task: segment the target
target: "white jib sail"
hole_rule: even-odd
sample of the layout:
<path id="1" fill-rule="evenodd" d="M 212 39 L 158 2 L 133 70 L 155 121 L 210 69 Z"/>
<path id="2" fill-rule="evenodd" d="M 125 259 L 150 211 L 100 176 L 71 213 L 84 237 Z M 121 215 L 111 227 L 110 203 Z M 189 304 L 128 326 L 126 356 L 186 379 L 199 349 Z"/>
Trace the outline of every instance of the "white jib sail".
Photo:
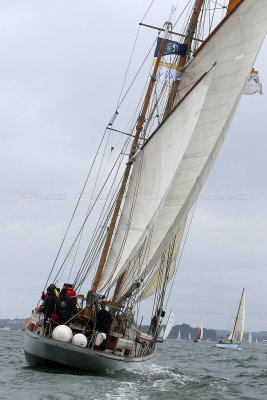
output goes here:
<path id="1" fill-rule="evenodd" d="M 174 312 L 171 310 L 166 326 L 164 332 L 163 337 L 164 341 L 169 335 L 171 331 L 174 324 Z"/>
<path id="2" fill-rule="evenodd" d="M 217 63 L 205 92 L 204 81 L 200 83 L 171 115 L 136 158 L 122 215 L 99 287 L 103 292 L 113 284 L 120 274 L 126 270 L 125 278 L 119 295 L 123 295 L 135 280 L 145 272 L 149 273 L 156 265 L 159 258 L 181 227 L 192 205 L 199 193 L 211 168 L 231 122 L 245 82 L 254 62 L 266 32 L 267 0 L 245 0 L 220 28 L 188 66 L 183 74 L 185 87 L 188 81 L 195 82 L 215 61 Z M 140 258 L 140 252 L 149 236 L 149 243 L 147 255 Z"/>
<path id="3" fill-rule="evenodd" d="M 159 211 L 161 205 L 168 193 L 169 188 L 190 141 L 199 117 L 199 113 L 202 107 L 208 88 L 207 80 L 203 80 L 187 97 L 183 102 L 168 119 L 143 149 L 136 156 L 125 201 L 119 223 L 109 255 L 99 285 L 98 290 L 105 289 L 106 284 L 110 287 L 115 280 L 123 271 L 140 248 L 146 237 Z"/>
<path id="4" fill-rule="evenodd" d="M 243 337 L 245 325 L 245 293 L 243 293 L 243 297 L 242 301 L 243 299 L 242 306 L 242 315 L 241 319 L 242 318 L 240 334 L 239 338 L 240 344 L 243 340 Z"/>
<path id="5" fill-rule="evenodd" d="M 164 282 L 162 278 L 163 271 L 161 271 L 167 267 L 159 261 L 152 275 L 149 279 L 141 293 L 141 294 L 138 300 L 141 301 L 148 297 L 152 295 L 157 291 L 161 290 Z M 168 275 L 166 278 L 167 283 L 172 279 L 175 269 L 177 256 L 179 252 L 182 239 L 185 227 L 185 223 L 176 236 L 174 240 L 174 248 L 172 254 L 172 258 L 169 266 Z M 172 241 L 170 245 L 173 245 Z M 164 264 L 167 262 L 166 260 Z"/>
<path id="6" fill-rule="evenodd" d="M 204 339 L 203 338 L 203 323 L 201 319 L 200 328 L 200 340 Z"/>

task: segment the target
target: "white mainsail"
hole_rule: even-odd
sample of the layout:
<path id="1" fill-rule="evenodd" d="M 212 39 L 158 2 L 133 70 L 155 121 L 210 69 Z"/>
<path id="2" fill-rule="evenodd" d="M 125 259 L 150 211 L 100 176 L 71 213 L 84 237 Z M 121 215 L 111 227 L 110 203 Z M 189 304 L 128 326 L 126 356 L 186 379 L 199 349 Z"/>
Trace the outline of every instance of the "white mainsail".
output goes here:
<path id="1" fill-rule="evenodd" d="M 235 319 L 235 323 L 233 329 L 228 338 L 228 340 L 233 341 L 231 342 L 235 343 L 239 341 L 241 343 L 243 339 L 244 330 L 245 324 L 245 296 L 244 289 L 243 289 L 238 309 L 237 314 Z"/>
<path id="2" fill-rule="evenodd" d="M 107 262 L 98 288 L 99 292 L 104 292 L 112 286 L 120 274 L 125 272 L 125 276 L 119 292 L 118 296 L 125 294 L 132 284 L 141 277 L 147 276 L 156 266 L 161 255 L 168 247 L 183 224 L 206 179 L 227 132 L 240 98 L 244 84 L 251 69 L 266 32 L 267 0 L 246 0 L 237 9 L 221 26 L 186 68 L 182 78 L 180 95 L 182 97 L 187 89 L 182 88 L 195 81 L 216 62 L 216 65 L 209 74 L 210 82 L 204 78 L 174 111 L 147 144 L 136 156 L 133 171 L 121 217 Z"/>
<path id="3" fill-rule="evenodd" d="M 181 338 L 181 333 L 179 329 L 178 336 L 178 340 L 182 339 Z"/>
<path id="4" fill-rule="evenodd" d="M 163 337 L 164 341 L 169 335 L 172 329 L 174 322 L 174 312 L 171 310 L 166 326 L 164 332 Z"/>

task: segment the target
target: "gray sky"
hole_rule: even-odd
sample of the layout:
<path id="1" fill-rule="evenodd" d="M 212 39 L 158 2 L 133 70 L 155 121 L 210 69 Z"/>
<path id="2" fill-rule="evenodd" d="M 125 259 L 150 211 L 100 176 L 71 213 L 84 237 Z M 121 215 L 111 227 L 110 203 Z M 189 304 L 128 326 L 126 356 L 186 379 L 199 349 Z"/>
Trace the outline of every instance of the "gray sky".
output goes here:
<path id="1" fill-rule="evenodd" d="M 35 305 L 54 259 L 75 203 L 75 195 L 81 188 L 101 135 L 114 111 L 138 26 L 150 2 L 131 0 L 102 1 L 96 4 L 85 0 L 29 1 L 0 0 L 1 63 L 0 68 L 0 115 L 1 141 L 0 244 L 2 289 L 1 293 L 0 318 L 28 316 Z M 243 96 L 226 140 L 199 199 L 168 307 L 175 310 L 175 323 L 185 322 L 197 327 L 202 315 L 205 327 L 223 329 L 231 328 L 231 316 L 240 297 L 242 288 L 246 288 L 247 304 L 246 328 L 252 330 L 267 330 L 266 298 L 267 276 L 266 268 L 267 252 L 267 213 L 266 198 L 267 142 L 266 131 L 267 125 L 266 95 Z M 167 18 L 172 2 L 157 0 L 144 21 L 149 24 L 161 25 Z M 267 46 L 265 41 L 254 66 L 259 70 L 264 93 L 267 86 L 266 58 Z M 149 31 L 141 38 L 146 52 L 156 32 Z M 140 42 L 136 52 L 136 68 L 144 55 Z"/>

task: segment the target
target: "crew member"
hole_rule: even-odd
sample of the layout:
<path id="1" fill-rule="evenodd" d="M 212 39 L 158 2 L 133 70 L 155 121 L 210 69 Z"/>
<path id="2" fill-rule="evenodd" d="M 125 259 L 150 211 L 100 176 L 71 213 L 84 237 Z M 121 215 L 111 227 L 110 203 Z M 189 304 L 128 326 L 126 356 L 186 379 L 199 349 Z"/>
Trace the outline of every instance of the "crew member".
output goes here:
<path id="1" fill-rule="evenodd" d="M 71 317 L 73 315 L 77 314 L 77 308 L 75 302 L 73 298 L 67 296 L 67 289 L 63 288 L 60 293 L 58 298 L 56 302 L 56 313 L 58 316 L 59 320 L 59 324 L 63 324 L 67 322 Z"/>
<path id="2" fill-rule="evenodd" d="M 77 304 L 77 299 L 75 290 L 73 289 L 73 285 L 68 283 L 65 283 L 63 287 L 66 288 L 67 292 L 67 296 L 75 298 L 74 299 L 76 304 Z"/>
<path id="3" fill-rule="evenodd" d="M 112 323 L 112 317 L 110 313 L 105 309 L 105 304 L 103 303 L 101 303 L 101 308 L 96 314 L 96 330 L 100 332 L 102 332 L 106 334 L 108 333 L 108 324 Z"/>
<path id="4" fill-rule="evenodd" d="M 50 323 L 50 318 L 54 312 L 55 306 L 55 292 L 54 287 L 50 286 L 47 289 L 47 295 L 46 295 L 42 309 L 42 313 L 44 314 L 44 321 L 45 333 L 46 337 L 49 333 Z"/>

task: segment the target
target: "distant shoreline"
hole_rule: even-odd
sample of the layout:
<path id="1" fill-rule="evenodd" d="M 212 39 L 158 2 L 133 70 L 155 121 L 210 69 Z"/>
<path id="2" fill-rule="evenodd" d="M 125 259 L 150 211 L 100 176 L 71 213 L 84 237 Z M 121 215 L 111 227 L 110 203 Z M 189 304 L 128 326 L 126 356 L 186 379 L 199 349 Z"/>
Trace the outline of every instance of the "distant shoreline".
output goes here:
<path id="1" fill-rule="evenodd" d="M 169 339 L 178 339 L 178 335 L 180 331 L 181 340 L 188 340 L 189 334 L 193 340 L 199 327 L 192 327 L 187 324 L 176 324 L 172 329 L 168 338 Z M 24 321 L 28 318 L 24 318 L 20 318 L 10 319 L 6 318 L 4 319 L 0 319 L 0 331 L 24 331 Z M 230 332 L 227 330 L 212 329 L 208 329 L 204 328 L 204 333 L 203 340 L 207 340 L 216 341 L 219 337 L 227 338 Z M 256 332 L 250 332 L 255 343 L 256 337 L 258 342 L 262 342 L 262 340 L 267 338 L 267 331 L 260 331 Z M 244 341 L 246 342 L 248 338 L 248 332 L 244 332 Z M 148 331 L 149 325 L 143 325 L 142 328 L 144 331 Z"/>

